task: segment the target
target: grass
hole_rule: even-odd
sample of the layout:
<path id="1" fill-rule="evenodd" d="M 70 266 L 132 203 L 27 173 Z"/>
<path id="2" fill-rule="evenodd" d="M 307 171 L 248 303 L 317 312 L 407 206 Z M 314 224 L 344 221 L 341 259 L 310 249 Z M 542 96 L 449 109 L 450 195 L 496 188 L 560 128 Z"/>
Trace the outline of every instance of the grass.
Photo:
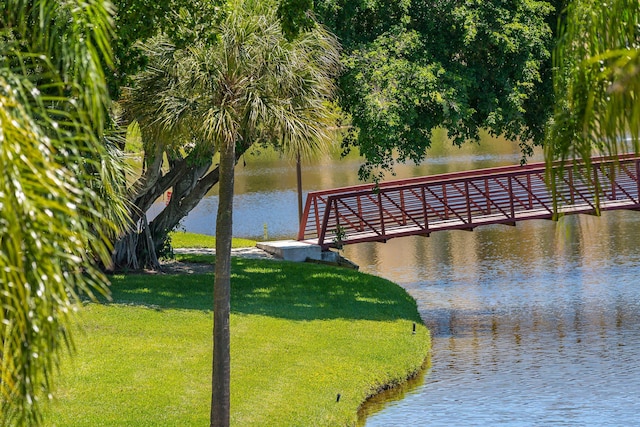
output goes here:
<path id="1" fill-rule="evenodd" d="M 429 347 L 428 332 L 421 322 L 413 299 L 400 287 L 383 279 L 349 270 L 318 265 L 235 258 L 232 269 L 231 334 L 232 379 L 231 396 L 233 426 L 335 426 L 356 424 L 358 409 L 366 398 L 386 385 L 399 383 L 422 366 Z M 128 275 L 112 277 L 113 303 L 88 303 L 81 312 L 83 334 L 77 335 L 78 355 L 64 363 L 56 400 L 49 406 L 45 426 L 208 426 L 210 396 L 213 274 L 188 275 Z M 411 332 L 415 322 L 418 331 Z"/>
<path id="2" fill-rule="evenodd" d="M 215 236 L 211 236 L 187 232 L 176 231 L 169 234 L 171 239 L 172 245 L 175 248 L 215 248 L 215 244 L 216 240 Z M 247 239 L 238 238 L 234 238 L 232 242 L 232 248 L 253 247 L 256 245 L 256 241 Z"/>

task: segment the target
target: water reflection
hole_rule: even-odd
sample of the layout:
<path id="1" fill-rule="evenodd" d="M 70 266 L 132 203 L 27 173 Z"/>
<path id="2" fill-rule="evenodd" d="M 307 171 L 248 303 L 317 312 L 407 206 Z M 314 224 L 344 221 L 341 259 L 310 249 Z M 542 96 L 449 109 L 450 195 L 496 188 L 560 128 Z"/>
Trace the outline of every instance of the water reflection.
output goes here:
<path id="1" fill-rule="evenodd" d="M 637 238 L 640 214 L 627 212 L 611 212 L 599 218 L 585 216 L 567 217 L 561 225 L 543 221 L 524 222 L 513 228 L 493 226 L 467 233 L 461 231 L 437 234 L 427 239 L 400 239 L 369 249 L 360 244 L 347 248 L 347 256 L 354 261 L 371 260 L 365 269 L 401 283 L 417 299 L 422 316 L 434 335 L 432 365 L 423 383 L 400 401 L 389 403 L 367 420 L 366 426 L 451 425 L 569 425 L 574 426 L 633 425 L 640 408 L 635 392 L 640 384 L 640 370 L 636 361 L 640 354 L 640 289 L 637 284 L 640 271 L 640 243 Z M 389 270 L 389 254 L 399 260 L 398 253 L 410 260 Z"/>

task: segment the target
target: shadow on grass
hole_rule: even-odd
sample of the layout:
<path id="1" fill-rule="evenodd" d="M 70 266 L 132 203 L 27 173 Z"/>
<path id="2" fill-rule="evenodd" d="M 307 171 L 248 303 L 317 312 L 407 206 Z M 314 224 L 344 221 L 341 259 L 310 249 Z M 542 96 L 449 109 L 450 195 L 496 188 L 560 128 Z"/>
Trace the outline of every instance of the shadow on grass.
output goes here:
<path id="1" fill-rule="evenodd" d="M 233 260 L 231 310 L 237 314 L 255 314 L 297 320 L 333 319 L 337 318 L 379 320 L 393 320 L 407 317 L 407 313 L 416 313 L 415 317 L 408 320 L 420 321 L 413 299 L 400 287 L 383 279 L 346 269 L 311 264 L 242 259 Z M 144 305 L 160 309 L 183 309 L 212 310 L 214 275 L 210 273 L 185 275 L 140 275 L 112 276 L 112 289 L 113 303 Z"/>

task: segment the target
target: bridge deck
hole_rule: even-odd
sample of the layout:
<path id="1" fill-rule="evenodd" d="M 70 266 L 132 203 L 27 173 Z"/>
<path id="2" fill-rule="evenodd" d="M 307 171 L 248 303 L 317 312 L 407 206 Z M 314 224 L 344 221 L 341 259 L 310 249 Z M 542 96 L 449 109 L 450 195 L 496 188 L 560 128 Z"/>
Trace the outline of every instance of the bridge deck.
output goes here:
<path id="1" fill-rule="evenodd" d="M 550 219 L 559 214 L 596 213 L 603 210 L 626 209 L 640 209 L 640 157 L 625 155 L 614 161 L 600 158 L 594 159 L 591 170 L 579 165 L 566 165 L 561 174 L 555 173 L 557 193 L 555 201 L 545 181 L 546 169 L 543 163 L 478 170 L 385 182 L 378 185 L 369 184 L 308 193 L 298 238 L 328 248 L 348 244 L 371 241 L 385 241 L 391 238 L 414 235 L 427 235 L 436 231 L 460 229 L 471 230 L 479 225 L 504 224 L 514 225 L 518 221 L 543 218 Z"/>

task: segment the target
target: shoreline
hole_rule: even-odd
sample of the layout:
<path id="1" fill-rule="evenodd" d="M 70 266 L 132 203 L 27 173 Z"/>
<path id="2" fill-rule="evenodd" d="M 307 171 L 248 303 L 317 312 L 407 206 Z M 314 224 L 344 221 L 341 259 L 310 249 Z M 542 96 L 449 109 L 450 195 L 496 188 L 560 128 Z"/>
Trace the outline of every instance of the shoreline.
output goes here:
<path id="1" fill-rule="evenodd" d="M 232 425 L 244 426 L 355 425 L 364 422 L 362 408 L 389 389 L 402 390 L 412 377 L 419 376 L 430 350 L 430 336 L 419 315 L 415 300 L 398 284 L 366 273 L 309 263 L 276 262 L 272 259 L 250 259 L 247 252 L 237 251 L 241 256 L 233 256 L 232 309 Z M 211 376 L 212 254 L 181 254 L 182 272 L 117 274 L 111 277 L 112 302 L 87 303 L 80 312 L 79 323 L 89 334 L 81 334 L 76 344 L 77 354 L 64 364 L 55 400 L 47 412 L 44 425 L 92 426 L 148 425 L 205 425 L 208 421 L 211 382 L 202 380 Z M 181 262 L 171 261 L 173 269 Z"/>
<path id="2" fill-rule="evenodd" d="M 429 335 L 429 343 L 427 351 L 420 366 L 408 371 L 404 377 L 391 379 L 387 382 L 380 385 L 362 401 L 357 411 L 358 426 L 365 425 L 367 417 L 382 409 L 384 405 L 389 399 L 396 400 L 395 398 L 398 394 L 403 395 L 406 391 L 418 386 L 420 384 L 410 384 L 417 379 L 422 379 L 427 370 L 430 365 L 430 356 L 431 348 L 430 331 L 428 331 Z M 266 259 L 276 261 L 282 261 L 282 260 L 263 250 L 256 247 L 249 247 L 245 248 L 232 248 L 232 257 L 236 257 L 250 259 Z M 179 248 L 173 251 L 177 254 L 196 254 L 215 255 L 215 249 L 211 248 Z M 419 312 L 422 326 L 427 327 Z M 396 286 L 404 290 L 398 283 L 391 282 Z M 411 299 L 417 304 L 414 298 L 408 294 Z M 382 398 L 380 397 L 388 394 L 389 396 Z M 335 267 L 342 268 L 336 264 Z M 372 408 L 367 408 L 370 404 Z"/>
<path id="3" fill-rule="evenodd" d="M 384 408 L 384 403 L 390 400 L 395 400 L 398 394 L 403 395 L 406 391 L 418 386 L 420 384 L 410 384 L 417 379 L 421 382 L 430 364 L 431 344 L 430 331 L 428 331 L 429 335 L 429 344 L 428 349 L 420 366 L 407 372 L 405 376 L 401 378 L 392 378 L 387 383 L 381 384 L 363 400 L 357 410 L 358 426 L 362 426 L 366 424 L 366 420 L 370 415 Z M 258 247 L 248 247 L 246 248 L 233 248 L 231 251 L 231 256 L 240 258 L 251 259 L 266 259 L 274 261 L 283 261 Z M 216 250 L 212 248 L 180 248 L 174 249 L 174 253 L 184 255 L 188 254 L 215 255 Z M 421 324 L 426 327 L 424 320 L 418 311 L 420 316 Z M 396 286 L 404 290 L 398 283 L 391 282 Z M 415 299 L 409 295 L 411 299 L 415 302 Z M 380 397 L 388 394 L 388 397 Z"/>

